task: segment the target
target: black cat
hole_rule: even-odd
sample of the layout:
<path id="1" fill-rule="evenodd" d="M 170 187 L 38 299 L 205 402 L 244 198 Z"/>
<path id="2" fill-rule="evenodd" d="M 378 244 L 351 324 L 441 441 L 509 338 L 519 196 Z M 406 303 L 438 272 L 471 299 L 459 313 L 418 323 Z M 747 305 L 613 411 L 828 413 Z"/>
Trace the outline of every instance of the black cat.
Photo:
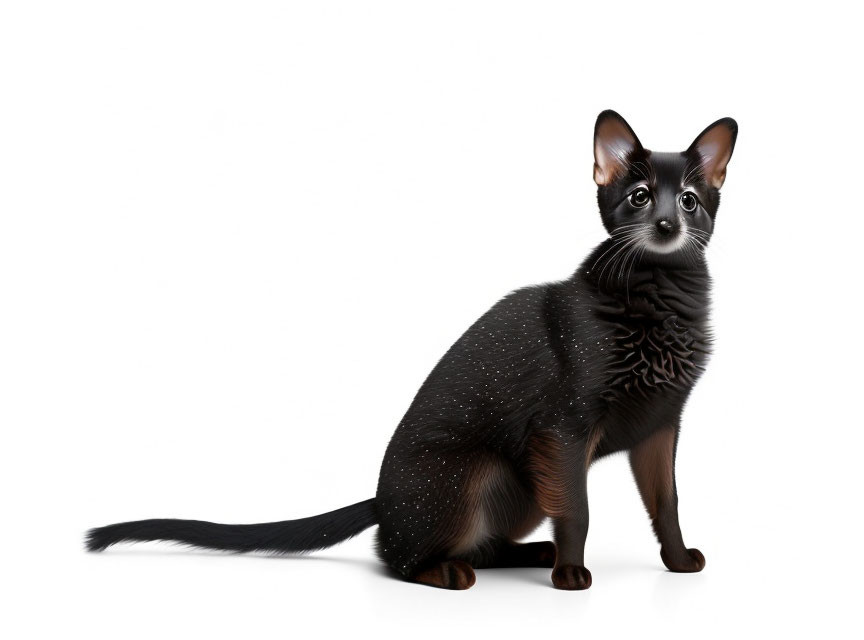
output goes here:
<path id="1" fill-rule="evenodd" d="M 682 409 L 708 358 L 710 339 L 707 325 L 710 283 L 703 252 L 712 233 L 722 185 L 738 132 L 735 121 L 727 117 L 707 127 L 684 153 L 656 153 L 643 148 L 630 126 L 614 111 L 605 111 L 596 120 L 594 143 L 594 173 L 602 222 L 610 235 L 568 280 L 520 289 L 506 296 L 469 328 L 433 369 L 395 432 L 385 455 L 375 498 L 319 516 L 270 524 L 227 525 L 185 520 L 149 520 L 111 525 L 89 531 L 87 545 L 94 552 L 121 541 L 173 540 L 190 545 L 234 551 L 304 552 L 332 546 L 377 523 L 379 556 L 408 580 L 443 588 L 464 589 L 475 584 L 474 568 L 510 566 L 553 566 L 552 583 L 561 589 L 586 589 L 592 578 L 584 563 L 584 547 L 588 526 L 586 475 L 593 460 L 628 449 L 633 473 L 660 543 L 663 563 L 674 572 L 697 572 L 705 566 L 703 554 L 685 546 L 679 529 L 674 465 Z M 555 542 L 516 543 L 548 517 L 553 521 Z"/>

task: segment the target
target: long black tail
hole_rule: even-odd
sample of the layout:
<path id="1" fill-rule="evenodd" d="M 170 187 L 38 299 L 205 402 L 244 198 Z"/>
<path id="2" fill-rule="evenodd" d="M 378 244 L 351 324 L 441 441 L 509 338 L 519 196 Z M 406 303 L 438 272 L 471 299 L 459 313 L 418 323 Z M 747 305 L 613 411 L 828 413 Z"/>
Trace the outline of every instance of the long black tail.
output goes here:
<path id="1" fill-rule="evenodd" d="M 280 553 L 301 553 L 327 548 L 352 537 L 378 523 L 374 498 L 327 513 L 302 519 L 270 523 L 232 525 L 193 520 L 167 519 L 154 519 L 114 524 L 89 530 L 86 539 L 86 546 L 89 551 L 102 551 L 116 543 L 161 540 L 174 541 L 191 546 L 237 552 L 262 551 Z"/>

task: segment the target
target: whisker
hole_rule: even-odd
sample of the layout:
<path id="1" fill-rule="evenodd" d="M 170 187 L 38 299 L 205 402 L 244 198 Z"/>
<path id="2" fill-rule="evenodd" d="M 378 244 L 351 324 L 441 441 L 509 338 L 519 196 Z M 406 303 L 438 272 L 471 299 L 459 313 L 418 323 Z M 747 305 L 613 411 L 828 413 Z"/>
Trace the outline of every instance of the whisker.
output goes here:
<path id="1" fill-rule="evenodd" d="M 641 258 L 644 254 L 647 249 L 644 242 L 637 248 L 636 255 L 630 265 L 630 270 L 627 275 L 627 278 L 625 282 L 625 292 L 627 299 L 628 305 L 630 301 L 629 294 L 629 286 L 630 278 L 632 274 L 632 270 L 634 266 Z"/>
<path id="2" fill-rule="evenodd" d="M 614 275 L 615 267 L 622 255 L 626 255 L 626 251 L 634 244 L 640 242 L 642 238 L 641 234 L 632 234 L 629 238 L 608 261 L 603 267 L 598 277 L 598 282 L 602 279 L 602 275 L 606 268 L 611 265 L 610 273 L 607 279 L 607 284 L 609 284 L 609 278 Z"/>
<path id="3" fill-rule="evenodd" d="M 612 250 L 618 247 L 622 243 L 627 241 L 633 234 L 635 230 L 632 228 L 644 226 L 641 222 L 640 223 L 625 225 L 616 229 L 612 234 L 614 242 L 596 259 L 590 270 L 593 271 L 602 258 Z"/>
<path id="4" fill-rule="evenodd" d="M 597 265 L 603 258 L 607 254 L 622 243 L 626 241 L 626 237 L 617 239 L 597 258 L 589 271 L 593 272 Z"/>

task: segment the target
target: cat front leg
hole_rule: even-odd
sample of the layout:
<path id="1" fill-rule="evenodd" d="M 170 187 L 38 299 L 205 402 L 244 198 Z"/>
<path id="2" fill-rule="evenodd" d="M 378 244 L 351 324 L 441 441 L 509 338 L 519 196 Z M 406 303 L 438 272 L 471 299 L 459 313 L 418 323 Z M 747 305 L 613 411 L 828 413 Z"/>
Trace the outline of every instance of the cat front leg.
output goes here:
<path id="1" fill-rule="evenodd" d="M 661 546 L 661 558 L 666 567 L 672 572 L 699 572 L 705 567 L 705 559 L 699 549 L 685 547 L 679 523 L 678 503 L 675 474 L 675 458 L 677 445 L 678 425 L 673 427 L 660 429 L 631 449 L 629 457 L 632 470 L 641 496 L 652 522 L 653 529 Z"/>
<path id="2" fill-rule="evenodd" d="M 529 472 L 536 499 L 544 513 L 552 518 L 556 556 L 552 577 L 553 584 L 556 588 L 568 590 L 581 590 L 589 588 L 592 582 L 591 572 L 584 566 L 584 549 L 588 531 L 589 517 L 587 490 L 588 443 L 559 432 L 545 432 L 532 435 L 529 441 Z"/>

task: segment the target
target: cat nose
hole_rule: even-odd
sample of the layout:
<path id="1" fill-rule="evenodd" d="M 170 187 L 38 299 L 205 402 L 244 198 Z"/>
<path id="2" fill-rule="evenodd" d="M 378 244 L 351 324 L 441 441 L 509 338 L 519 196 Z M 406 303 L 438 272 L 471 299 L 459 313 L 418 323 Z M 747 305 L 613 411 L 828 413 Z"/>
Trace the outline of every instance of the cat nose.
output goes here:
<path id="1" fill-rule="evenodd" d="M 661 235 L 667 236 L 672 234 L 676 230 L 676 226 L 671 220 L 665 219 L 661 219 L 656 222 L 656 226 L 658 231 Z"/>

